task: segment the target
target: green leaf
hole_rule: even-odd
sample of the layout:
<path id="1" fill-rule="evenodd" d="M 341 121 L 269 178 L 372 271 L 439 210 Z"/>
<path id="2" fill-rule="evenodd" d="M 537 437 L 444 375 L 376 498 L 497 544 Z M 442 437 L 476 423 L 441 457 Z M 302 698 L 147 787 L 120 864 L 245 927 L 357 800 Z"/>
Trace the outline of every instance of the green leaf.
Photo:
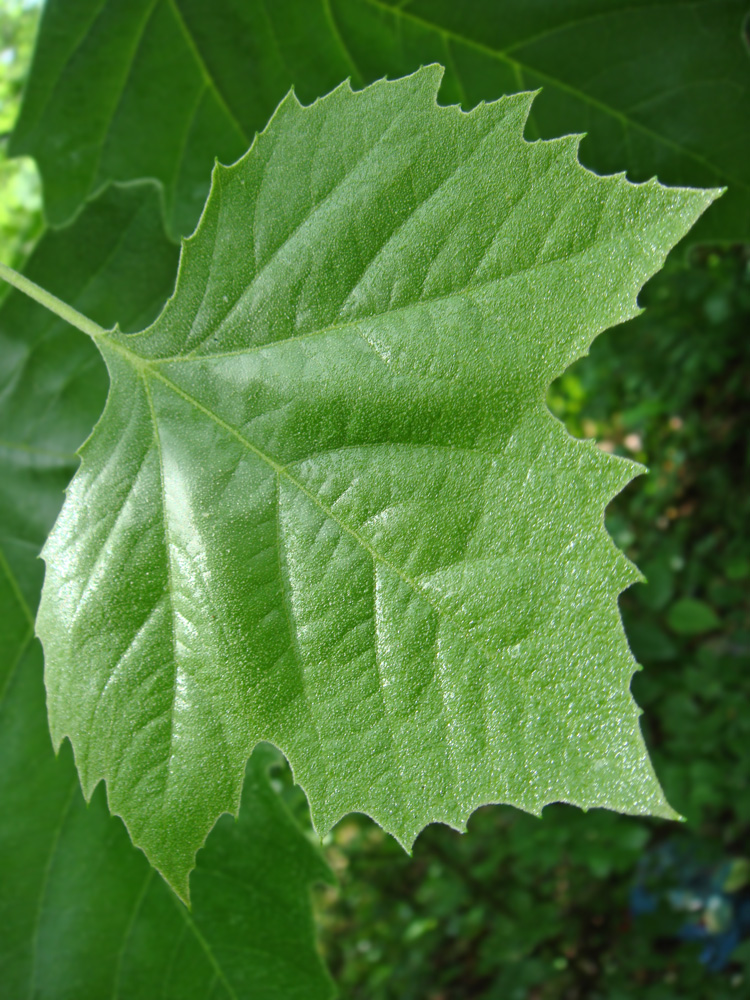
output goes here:
<path id="1" fill-rule="evenodd" d="M 667 606 L 672 598 L 674 589 L 674 573 L 666 558 L 648 560 L 641 565 L 641 569 L 646 579 L 646 586 L 636 588 L 636 596 L 644 607 L 654 610 L 662 610 Z"/>
<path id="2" fill-rule="evenodd" d="M 303 99 L 313 100 L 352 73 L 352 66 L 333 33 L 326 4 L 292 0 L 278 2 L 219 0 L 130 0 L 124 5 L 116 0 L 79 0 L 74 4 L 52 1 L 46 4 L 30 80 L 11 146 L 11 155 L 34 155 L 44 178 L 46 215 L 54 225 L 68 220 L 85 198 L 108 182 L 154 177 L 164 185 L 169 228 L 175 236 L 192 231 L 204 204 L 213 160 L 232 162 L 246 150 L 256 131 L 262 128 L 293 81 Z"/>
<path id="3" fill-rule="evenodd" d="M 59 1 L 46 4 L 36 57 L 11 152 L 34 155 L 44 176 L 47 213 L 56 224 L 71 216 L 83 198 L 109 180 L 156 177 L 165 185 L 171 231 L 189 233 L 199 216 L 214 156 L 227 163 L 242 154 L 291 84 L 304 102 L 313 100 L 350 75 L 355 85 L 411 72 L 433 60 L 447 64 L 443 98 L 470 106 L 501 93 L 544 87 L 527 130 L 530 138 L 589 131 L 581 149 L 584 163 L 603 173 L 626 168 L 635 181 L 658 175 L 666 184 L 729 185 L 729 195 L 700 223 L 695 236 L 706 239 L 745 239 L 750 232 L 750 60 L 741 33 L 748 0 L 667 0 L 656 5 L 648 0 L 545 2 L 476 0 L 469 6 L 437 0 L 277 0 L 272 5 L 258 0 L 132 0 L 125 6 L 115 0 L 79 0 L 73 5 Z"/>
<path id="4" fill-rule="evenodd" d="M 683 598 L 670 606 L 667 616 L 668 625 L 675 633 L 685 635 L 698 635 L 713 631 L 721 627 L 721 622 L 713 609 L 703 601 L 691 598 Z"/>
<path id="5" fill-rule="evenodd" d="M 31 996 L 40 1000 L 98 1000 L 104 997 L 151 1000 L 158 982 L 161 996 L 280 1000 L 331 997 L 331 984 L 315 951 L 309 899 L 310 882 L 331 879 L 323 862 L 293 822 L 267 780 L 268 749 L 259 750 L 249 763 L 238 824 L 224 816 L 210 837 L 192 879 L 193 905 L 189 912 L 131 844 L 120 821 L 109 816 L 102 787 L 86 807 L 68 746 L 55 759 L 46 723 L 41 648 L 33 636 L 33 615 L 42 581 L 38 553 L 62 501 L 62 488 L 77 464 L 71 449 L 88 433 L 106 394 L 106 372 L 93 342 L 21 296 L 11 292 L 0 310 L 0 439 L 0 860 L 0 991 L 5 998 Z M 153 318 L 172 287 L 177 249 L 164 238 L 158 196 L 153 184 L 109 190 L 83 212 L 69 230 L 47 233 L 29 264 L 30 276 L 67 295 L 101 321 L 110 322 L 115 310 L 129 329 Z"/>
<path id="6" fill-rule="evenodd" d="M 750 576 L 750 560 L 742 556 L 738 556 L 730 559 L 725 566 L 725 573 L 728 580 L 735 581 L 742 580 Z"/>
<path id="7" fill-rule="evenodd" d="M 354 94 L 346 84 L 306 109 L 290 94 L 245 158 L 232 168 L 218 167 L 199 228 L 184 247 L 176 292 L 155 324 L 138 336 L 102 332 L 96 339 L 110 371 L 111 393 L 45 551 L 47 574 L 37 625 L 45 650 L 50 721 L 55 745 L 70 736 L 86 795 L 104 777 L 111 806 L 155 865 L 183 896 L 196 851 L 222 811 L 237 811 L 245 761 L 258 740 L 270 740 L 287 755 L 322 833 L 349 811 L 367 812 L 406 846 L 433 820 L 461 827 L 478 804 L 505 800 L 537 813 L 550 800 L 672 816 L 646 757 L 628 684 L 634 667 L 620 623 L 616 595 L 638 575 L 603 528 L 603 508 L 638 468 L 571 438 L 543 404 L 547 387 L 603 328 L 637 313 L 636 291 L 716 194 L 595 176 L 577 164 L 577 137 L 529 144 L 521 138 L 532 96 L 509 97 L 467 113 L 435 104 L 442 70 L 432 68 Z"/>

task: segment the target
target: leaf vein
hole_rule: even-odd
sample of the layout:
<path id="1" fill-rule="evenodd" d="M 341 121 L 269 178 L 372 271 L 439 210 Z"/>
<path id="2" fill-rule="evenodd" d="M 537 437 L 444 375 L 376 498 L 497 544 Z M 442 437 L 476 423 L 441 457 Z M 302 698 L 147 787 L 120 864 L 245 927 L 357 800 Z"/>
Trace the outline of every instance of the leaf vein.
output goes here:
<path id="1" fill-rule="evenodd" d="M 578 251 L 569 253 L 563 257 L 550 259 L 541 263 L 532 264 L 496 278 L 478 282 L 466 289 L 422 299 L 418 301 L 356 318 L 265 343 L 228 351 L 216 352 L 199 355 L 192 352 L 187 355 L 175 355 L 163 358 L 148 359 L 148 365 L 153 366 L 166 364 L 197 363 L 218 359 L 243 356 L 277 348 L 290 343 L 351 329 L 364 340 L 369 347 L 373 346 L 356 327 L 410 312 L 421 308 L 439 305 L 462 299 L 471 299 L 475 294 L 501 285 L 516 278 L 533 273 L 562 262 L 570 261 L 586 252 L 590 247 L 585 247 Z M 126 348 L 128 354 L 132 353 Z M 142 361 L 139 355 L 135 355 Z"/>
<path id="2" fill-rule="evenodd" d="M 279 245 L 262 264 L 248 285 L 231 307 L 218 326 L 208 334 L 204 341 L 212 336 L 219 336 L 226 325 L 254 293 L 258 284 L 267 274 L 271 266 L 304 228 L 313 222 L 321 211 L 341 189 L 346 183 L 350 182 L 359 167 L 370 157 L 376 154 L 377 150 L 405 115 L 403 111 L 393 117 L 375 143 L 367 148 L 355 161 L 353 165 L 337 180 L 333 186 L 312 208 L 305 216 L 283 239 Z"/>
<path id="3" fill-rule="evenodd" d="M 150 387 L 145 376 L 141 376 L 148 401 L 156 447 L 158 452 L 161 484 L 161 500 L 163 529 L 167 571 L 167 592 L 170 609 L 169 619 L 175 676 L 171 685 L 172 697 L 170 724 L 170 746 L 167 764 L 167 780 L 171 772 L 171 767 L 175 752 L 177 692 L 180 680 L 180 671 L 175 624 L 174 588 L 172 562 L 172 546 L 170 538 L 168 513 L 166 503 L 166 481 L 162 448 L 157 419 Z"/>
<path id="4" fill-rule="evenodd" d="M 65 802 L 53 835 L 50 850 L 44 870 L 39 895 L 34 927 L 31 963 L 30 967 L 28 1000 L 34 1000 L 35 996 L 36 969 L 38 957 L 40 927 L 44 901 L 55 858 L 58 852 L 62 831 L 73 803 L 78 784 L 77 775 L 71 783 L 69 794 Z"/>
<path id="5" fill-rule="evenodd" d="M 198 927 L 187 908 L 175 895 L 170 892 L 170 896 L 182 917 L 186 927 L 194 936 L 204 953 L 214 973 L 220 981 L 231 1000 L 240 1000 L 215 956 L 213 950 Z"/>
<path id="6" fill-rule="evenodd" d="M 112 1000 L 117 1000 L 119 993 L 122 965 L 126 948 L 133 931 L 137 917 L 143 904 L 154 874 L 154 869 L 149 865 L 142 887 L 136 897 L 132 911 L 124 931 L 122 942 L 117 954 L 115 965 L 115 973 L 113 983 Z"/>
<path id="7" fill-rule="evenodd" d="M 323 743 L 320 731 L 314 703 L 308 686 L 303 657 L 299 642 L 299 637 L 291 594 L 291 587 L 287 578 L 288 572 L 284 556 L 286 548 L 282 519 L 281 485 L 280 476 L 277 470 L 276 479 L 276 532 L 277 540 L 276 549 L 282 602 L 290 636 L 290 649 L 299 669 L 301 687 L 315 732 L 319 751 L 322 751 Z"/>
<path id="8" fill-rule="evenodd" d="M 34 627 L 34 617 L 22 592 L 19 583 L 8 562 L 2 547 L 0 547 L 0 566 L 9 583 L 11 589 L 19 605 L 24 616 L 32 628 Z"/>
<path id="9" fill-rule="evenodd" d="M 20 643 L 14 659 L 6 675 L 5 680 L 0 689 L 0 704 L 1 706 L 8 691 L 10 688 L 16 673 L 25 653 L 34 637 L 34 630 L 31 626 Z"/>
<path id="10" fill-rule="evenodd" d="M 198 69 L 205 82 L 215 94 L 217 102 L 224 111 L 231 124 L 245 143 L 249 141 L 250 136 L 232 111 L 228 102 L 215 79 L 209 70 L 194 37 L 185 20 L 179 7 L 177 0 L 166 0 L 182 33 L 186 43 L 196 63 Z"/>

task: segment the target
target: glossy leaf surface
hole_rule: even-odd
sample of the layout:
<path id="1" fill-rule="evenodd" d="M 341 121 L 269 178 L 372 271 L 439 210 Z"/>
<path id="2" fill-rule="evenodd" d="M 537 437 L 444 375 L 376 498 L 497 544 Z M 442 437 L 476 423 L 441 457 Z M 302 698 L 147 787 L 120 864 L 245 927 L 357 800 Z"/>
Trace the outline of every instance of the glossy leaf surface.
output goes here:
<path id="1" fill-rule="evenodd" d="M 309 900 L 309 883 L 331 878 L 324 865 L 292 821 L 267 779 L 268 749 L 258 751 L 247 768 L 239 823 L 225 816 L 211 836 L 192 877 L 193 905 L 189 912 L 131 843 L 120 821 L 109 816 L 103 786 L 86 806 L 68 746 L 55 759 L 47 725 L 40 644 L 33 638 L 33 618 L 41 584 L 40 549 L 62 501 L 64 486 L 78 464 L 72 451 L 89 432 L 106 396 L 106 370 L 92 342 L 19 294 L 11 293 L 0 310 L 0 368 L 4 379 L 0 401 L 0 757 L 0 994 L 7 998 L 32 996 L 38 1000 L 150 1000 L 154 997 L 248 1000 L 329 998 L 332 988 L 315 951 Z M 158 195 L 151 184 L 108 190 L 80 216 L 69 230 L 46 234 L 29 265 L 28 274 L 107 324 L 117 314 L 126 328 L 136 328 L 154 316 L 173 286 L 177 249 L 164 238 Z"/>
<path id="2" fill-rule="evenodd" d="M 664 184 L 728 185 L 729 193 L 696 228 L 696 238 L 745 239 L 750 231 L 750 65 L 747 37 L 748 0 L 665 0 L 617 0 L 603 4 L 595 0 L 476 0 L 467 6 L 444 0 L 281 0 L 212 0 L 105 0 L 48 0 L 35 62 L 12 149 L 37 157 L 45 180 L 46 211 L 55 224 L 69 217 L 85 197 L 105 182 L 151 176 L 164 183 L 171 229 L 176 235 L 190 233 L 202 208 L 213 159 L 228 163 L 240 156 L 292 84 L 303 102 L 313 101 L 350 75 L 355 87 L 386 76 L 401 76 L 435 60 L 447 65 L 443 102 L 460 101 L 467 107 L 504 93 L 543 87 L 526 132 L 530 138 L 586 131 L 582 162 L 601 173 L 627 169 L 630 178 L 641 182 L 656 174 Z"/>
<path id="3" fill-rule="evenodd" d="M 350 811 L 365 811 L 407 845 L 432 820 L 460 827 L 480 803 L 505 800 L 535 812 L 552 800 L 671 816 L 647 759 L 628 685 L 634 667 L 620 623 L 616 595 L 638 575 L 602 528 L 603 508 L 637 468 L 570 437 L 543 405 L 547 386 L 605 327 L 635 314 L 637 290 L 717 193 L 630 185 L 622 176 L 600 178 L 579 167 L 576 137 L 531 145 L 521 138 L 531 96 L 508 97 L 468 114 L 435 104 L 441 69 L 435 67 L 355 94 L 345 85 L 307 109 L 290 95 L 246 157 L 233 168 L 218 168 L 199 229 L 185 246 L 175 295 L 152 328 L 132 337 L 116 331 L 97 337 L 113 385 L 45 554 L 47 573 L 38 627 L 45 649 L 50 718 L 55 744 L 69 735 L 86 793 L 105 777 L 110 804 L 155 865 L 184 896 L 195 853 L 221 812 L 237 810 L 246 759 L 258 740 L 270 740 L 285 753 L 307 795 L 319 832 Z"/>

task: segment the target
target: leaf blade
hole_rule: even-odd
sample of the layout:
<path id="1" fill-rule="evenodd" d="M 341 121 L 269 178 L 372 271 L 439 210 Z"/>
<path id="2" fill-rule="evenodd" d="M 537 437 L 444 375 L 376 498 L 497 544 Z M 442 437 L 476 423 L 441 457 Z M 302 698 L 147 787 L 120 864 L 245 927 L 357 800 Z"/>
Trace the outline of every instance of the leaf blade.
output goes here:
<path id="1" fill-rule="evenodd" d="M 628 685 L 634 666 L 620 625 L 616 595 L 638 576 L 602 528 L 603 508 L 636 469 L 568 436 L 542 403 L 547 386 L 609 324 L 636 314 L 636 291 L 716 194 L 592 176 L 576 160 L 576 138 L 530 145 L 521 138 L 529 95 L 507 98 L 468 114 L 435 103 L 441 70 L 433 66 L 400 81 L 382 82 L 355 94 L 345 85 L 307 109 L 290 97 L 244 159 L 232 168 L 217 168 L 201 225 L 184 247 L 176 293 L 154 325 L 135 337 L 114 333 L 98 339 L 113 383 L 104 416 L 86 446 L 62 516 L 45 549 L 47 575 L 37 628 L 44 641 L 53 739 L 71 738 L 85 790 L 106 779 L 110 804 L 164 876 L 184 894 L 194 854 L 221 811 L 236 811 L 244 763 L 256 742 L 269 739 L 287 755 L 321 832 L 349 811 L 365 811 L 408 846 L 428 821 L 459 826 L 483 802 L 510 801 L 535 812 L 554 799 L 672 816 L 646 757 Z M 88 672 L 74 669 L 85 650 Z"/>

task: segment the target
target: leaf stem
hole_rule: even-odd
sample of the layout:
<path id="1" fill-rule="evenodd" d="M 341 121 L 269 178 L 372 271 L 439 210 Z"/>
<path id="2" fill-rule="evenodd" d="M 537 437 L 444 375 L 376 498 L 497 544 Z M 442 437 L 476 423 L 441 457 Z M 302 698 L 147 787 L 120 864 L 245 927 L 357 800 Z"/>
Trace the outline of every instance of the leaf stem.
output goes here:
<path id="1" fill-rule="evenodd" d="M 104 335 L 108 332 L 92 320 L 82 314 L 75 309 L 12 268 L 0 262 L 0 277 L 17 289 L 24 293 L 67 322 L 93 338 Z"/>

